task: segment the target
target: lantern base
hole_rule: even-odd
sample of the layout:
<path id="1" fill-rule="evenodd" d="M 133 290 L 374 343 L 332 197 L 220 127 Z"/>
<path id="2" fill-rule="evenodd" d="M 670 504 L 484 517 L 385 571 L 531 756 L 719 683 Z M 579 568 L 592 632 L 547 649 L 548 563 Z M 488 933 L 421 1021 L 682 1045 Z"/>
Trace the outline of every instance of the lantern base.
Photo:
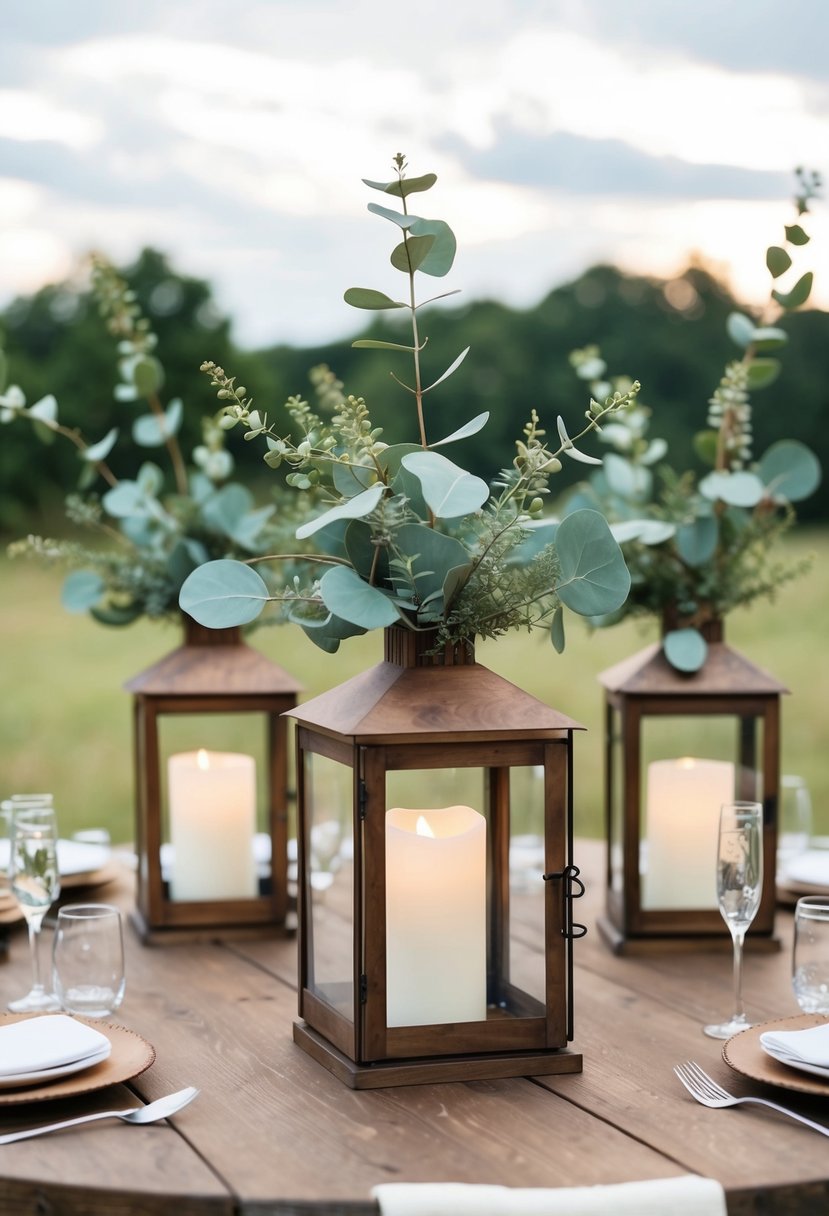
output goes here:
<path id="1" fill-rule="evenodd" d="M 581 1073 L 583 1065 L 582 1055 L 566 1049 L 542 1051 L 491 1053 L 481 1056 L 433 1057 L 422 1059 L 384 1061 L 368 1065 L 357 1064 L 338 1050 L 326 1039 L 303 1022 L 295 1022 L 293 1032 L 294 1042 L 349 1087 L 356 1090 L 375 1089 L 393 1086 L 504 1078 L 509 1077 Z"/>
<path id="2" fill-rule="evenodd" d="M 616 956 L 634 956 L 701 952 L 733 953 L 732 939 L 723 926 L 723 932 L 718 934 L 686 934 L 635 936 L 625 936 L 607 916 L 599 916 L 596 923 L 599 934 L 604 943 Z M 752 934 L 750 930 L 745 940 L 745 951 L 749 953 L 777 953 L 782 947 L 781 939 L 772 935 Z"/>
<path id="3" fill-rule="evenodd" d="M 140 909 L 136 907 L 129 914 L 129 921 L 143 945 L 151 946 L 167 944 L 171 945 L 213 941 L 219 938 L 226 940 L 244 940 L 270 938 L 294 938 L 298 928 L 296 914 L 290 911 L 284 923 L 267 922 L 256 924 L 215 924 L 162 926 L 152 925 L 147 921 Z"/>

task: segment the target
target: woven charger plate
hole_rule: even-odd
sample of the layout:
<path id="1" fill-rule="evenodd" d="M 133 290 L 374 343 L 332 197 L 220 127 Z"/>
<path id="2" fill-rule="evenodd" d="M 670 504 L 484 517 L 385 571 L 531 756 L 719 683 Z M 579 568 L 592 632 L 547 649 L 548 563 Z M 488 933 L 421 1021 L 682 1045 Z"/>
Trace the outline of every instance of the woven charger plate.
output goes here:
<path id="1" fill-rule="evenodd" d="M 826 1023 L 826 1017 L 819 1014 L 802 1014 L 793 1017 L 766 1022 L 743 1031 L 726 1042 L 722 1051 L 724 1061 L 735 1071 L 754 1080 L 796 1091 L 829 1097 L 829 1081 L 781 1063 L 764 1051 L 759 1036 L 769 1030 L 788 1031 L 802 1030 Z"/>
<path id="2" fill-rule="evenodd" d="M 135 1032 L 116 1024 L 79 1018 L 77 1020 L 90 1026 L 106 1036 L 112 1044 L 111 1054 L 107 1059 L 85 1070 L 40 1085 L 24 1086 L 14 1089 L 0 1090 L 0 1106 L 12 1105 L 64 1098 L 86 1093 L 133 1078 L 148 1069 L 157 1057 L 154 1047 Z M 52 1016 L 48 1014 L 7 1014 L 0 1014 L 0 1026 L 38 1016 Z"/>

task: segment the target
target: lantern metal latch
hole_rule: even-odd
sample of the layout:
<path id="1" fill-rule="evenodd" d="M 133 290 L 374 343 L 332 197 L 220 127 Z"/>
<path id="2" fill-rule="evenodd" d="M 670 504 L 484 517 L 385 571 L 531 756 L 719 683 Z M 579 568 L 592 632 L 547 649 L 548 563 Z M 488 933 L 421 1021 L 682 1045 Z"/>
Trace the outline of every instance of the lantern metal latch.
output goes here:
<path id="1" fill-rule="evenodd" d="M 572 903 L 574 899 L 581 898 L 585 893 L 585 884 L 579 877 L 580 871 L 578 867 L 569 863 L 562 871 L 546 873 L 542 875 L 545 881 L 560 880 L 563 884 L 564 916 L 564 926 L 561 934 L 572 941 L 582 937 L 587 933 L 587 927 L 583 924 L 573 921 L 572 914 Z"/>
<path id="2" fill-rule="evenodd" d="M 368 791 L 366 783 L 362 778 L 358 783 L 358 811 L 360 821 L 365 821 L 367 812 Z"/>

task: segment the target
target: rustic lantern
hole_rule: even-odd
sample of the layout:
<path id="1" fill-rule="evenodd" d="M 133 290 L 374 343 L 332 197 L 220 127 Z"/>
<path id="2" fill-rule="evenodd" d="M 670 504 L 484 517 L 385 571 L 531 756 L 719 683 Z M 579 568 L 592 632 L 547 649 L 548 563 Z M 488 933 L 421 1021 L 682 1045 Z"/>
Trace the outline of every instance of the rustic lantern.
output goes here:
<path id="1" fill-rule="evenodd" d="M 581 1071 L 581 1057 L 566 1049 L 572 1034 L 572 939 L 584 931 L 572 922 L 572 900 L 582 889 L 572 862 L 572 734 L 577 725 L 475 662 L 472 646 L 460 645 L 431 653 L 436 638 L 395 627 L 386 631 L 385 661 L 296 710 L 300 918 L 299 1013 L 293 1038 L 305 1050 L 353 1089 L 449 1080 Z M 339 834 L 344 841 L 335 863 L 318 861 L 319 844 Z M 534 922 L 543 952 L 526 948 L 526 922 Z"/>
<path id="2" fill-rule="evenodd" d="M 134 750 L 136 797 L 137 900 L 132 919 L 143 941 L 160 942 L 207 933 L 219 928 L 247 934 L 268 933 L 285 926 L 288 907 L 287 874 L 288 780 L 286 714 L 295 704 L 299 685 L 278 666 L 242 641 L 238 629 L 207 630 L 185 617 L 185 643 L 125 685 L 134 697 Z"/>
<path id="3" fill-rule="evenodd" d="M 748 934 L 747 947 L 777 949 L 780 943 L 774 937 L 776 828 L 780 757 L 780 697 L 784 686 L 723 642 L 721 622 L 711 622 L 705 630 L 709 643 L 706 661 L 697 673 L 684 675 L 672 668 L 657 643 L 600 674 L 605 691 L 605 785 L 607 837 L 606 914 L 599 922 L 600 933 L 616 954 L 718 945 L 731 949 L 731 942 L 717 904 L 715 861 L 720 804 L 735 800 L 759 801 L 764 807 L 764 881 L 760 908 Z"/>

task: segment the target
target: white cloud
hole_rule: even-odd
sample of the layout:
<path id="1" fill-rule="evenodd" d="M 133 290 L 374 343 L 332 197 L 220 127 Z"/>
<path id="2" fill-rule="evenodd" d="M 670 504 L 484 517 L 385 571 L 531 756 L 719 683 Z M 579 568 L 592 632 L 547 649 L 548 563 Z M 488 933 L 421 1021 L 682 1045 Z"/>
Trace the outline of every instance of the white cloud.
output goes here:
<path id="1" fill-rule="evenodd" d="M 0 137 L 23 141 L 53 141 L 78 149 L 87 148 L 95 144 L 101 136 L 102 124 L 94 117 L 67 109 L 60 103 L 34 91 L 7 89 L 0 89 Z"/>

